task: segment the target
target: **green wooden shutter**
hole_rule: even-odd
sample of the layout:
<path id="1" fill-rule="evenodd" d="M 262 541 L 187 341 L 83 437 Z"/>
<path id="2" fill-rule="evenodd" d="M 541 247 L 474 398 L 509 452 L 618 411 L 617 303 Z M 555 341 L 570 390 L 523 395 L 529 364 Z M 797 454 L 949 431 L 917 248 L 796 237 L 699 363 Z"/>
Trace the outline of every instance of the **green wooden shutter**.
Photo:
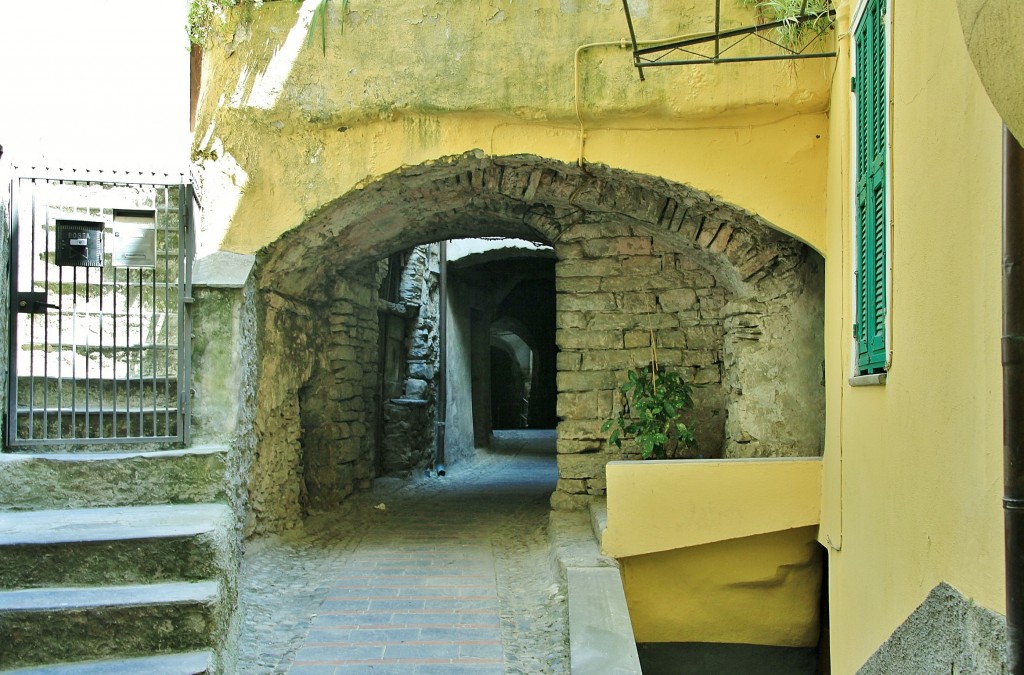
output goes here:
<path id="1" fill-rule="evenodd" d="M 879 372 L 885 368 L 886 285 L 886 206 L 887 202 L 886 163 L 887 138 L 886 123 L 887 93 L 884 0 L 869 0 L 855 31 L 856 53 L 856 197 L 857 277 L 856 281 L 858 369 L 861 373 Z"/>

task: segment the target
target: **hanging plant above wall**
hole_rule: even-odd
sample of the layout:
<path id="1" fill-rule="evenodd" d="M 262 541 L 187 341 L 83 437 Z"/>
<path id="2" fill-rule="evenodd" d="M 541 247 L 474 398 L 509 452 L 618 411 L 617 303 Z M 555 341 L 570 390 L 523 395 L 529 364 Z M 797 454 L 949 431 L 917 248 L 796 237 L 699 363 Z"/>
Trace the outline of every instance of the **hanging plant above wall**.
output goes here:
<path id="1" fill-rule="evenodd" d="M 833 8 L 831 0 L 738 0 L 742 5 L 754 7 L 758 14 L 759 23 L 764 22 L 786 21 L 786 24 L 776 29 L 777 39 L 779 43 L 787 47 L 792 47 L 804 41 L 808 31 L 818 33 L 826 30 L 833 21 L 829 13 Z M 803 23 L 797 23 L 794 19 L 801 15 L 817 17 L 813 20 Z"/>

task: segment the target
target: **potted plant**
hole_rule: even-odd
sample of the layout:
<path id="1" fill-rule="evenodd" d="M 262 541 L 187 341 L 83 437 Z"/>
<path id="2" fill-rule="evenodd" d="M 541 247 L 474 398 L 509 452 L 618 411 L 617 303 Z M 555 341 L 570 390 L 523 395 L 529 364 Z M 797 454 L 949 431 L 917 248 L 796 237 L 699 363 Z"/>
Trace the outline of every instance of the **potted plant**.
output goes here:
<path id="1" fill-rule="evenodd" d="M 680 449 L 695 447 L 696 443 L 691 429 L 681 419 L 683 412 L 693 407 L 691 389 L 679 373 L 659 367 L 656 361 L 648 365 L 638 366 L 627 372 L 627 380 L 619 388 L 624 398 L 622 407 L 617 417 L 607 420 L 601 427 L 602 433 L 611 430 L 609 442 L 621 450 L 623 437 L 629 437 L 637 444 L 644 459 L 661 459 L 675 457 Z"/>

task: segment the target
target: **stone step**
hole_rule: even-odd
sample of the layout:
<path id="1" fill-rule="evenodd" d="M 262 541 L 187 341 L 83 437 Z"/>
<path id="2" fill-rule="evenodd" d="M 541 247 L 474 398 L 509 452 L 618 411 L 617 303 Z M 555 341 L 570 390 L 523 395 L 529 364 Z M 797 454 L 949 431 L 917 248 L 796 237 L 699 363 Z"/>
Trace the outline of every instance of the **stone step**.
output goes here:
<path id="1" fill-rule="evenodd" d="M 207 675 L 213 673 L 213 653 L 208 651 L 193 652 L 127 659 L 65 663 L 1 671 L 9 675 L 137 675 L 141 673 L 148 675 Z"/>
<path id="2" fill-rule="evenodd" d="M 224 504 L 187 504 L 0 513 L 0 589 L 37 588 L 66 585 L 73 586 L 141 584 L 157 580 L 182 580 L 195 581 L 217 578 L 229 563 L 229 546 L 227 539 L 233 514 Z"/>
<path id="3" fill-rule="evenodd" d="M 209 445 L 186 449 L 145 452 L 90 452 L 29 454 L 13 453 L 0 453 L 0 511 L 23 510 L 41 510 L 138 505 L 224 502 L 228 500 L 225 477 L 228 447 L 221 445 Z"/>
<path id="4" fill-rule="evenodd" d="M 217 582 L 207 581 L 124 586 L 32 589 L 0 592 L 0 634 L 3 638 L 0 654 L 0 668 L 11 668 L 95 659 L 129 657 L 144 654 L 166 654 L 207 649 L 213 645 L 225 619 L 219 607 L 219 591 Z"/>

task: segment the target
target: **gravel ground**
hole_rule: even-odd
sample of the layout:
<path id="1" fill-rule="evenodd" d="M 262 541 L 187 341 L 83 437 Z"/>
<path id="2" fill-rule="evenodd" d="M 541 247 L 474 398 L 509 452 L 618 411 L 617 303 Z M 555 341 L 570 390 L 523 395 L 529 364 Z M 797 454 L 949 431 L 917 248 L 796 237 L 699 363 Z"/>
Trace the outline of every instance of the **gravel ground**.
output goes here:
<path id="1" fill-rule="evenodd" d="M 491 452 L 482 453 L 479 459 L 453 466 L 446 477 L 405 480 L 379 479 L 372 491 L 352 498 L 340 512 L 311 517 L 300 531 L 247 541 L 242 567 L 240 598 L 243 628 L 239 644 L 238 673 L 287 673 L 297 651 L 301 648 L 328 590 L 325 585 L 357 550 L 364 535 L 372 528 L 386 528 L 389 522 L 375 506 L 386 503 L 388 516 L 442 507 L 448 532 L 465 530 L 468 537 L 489 536 L 494 559 L 505 673 L 528 675 L 569 673 L 566 596 L 550 563 L 548 529 L 548 499 L 557 479 L 553 451 L 553 436 L 534 432 L 506 432 Z"/>

